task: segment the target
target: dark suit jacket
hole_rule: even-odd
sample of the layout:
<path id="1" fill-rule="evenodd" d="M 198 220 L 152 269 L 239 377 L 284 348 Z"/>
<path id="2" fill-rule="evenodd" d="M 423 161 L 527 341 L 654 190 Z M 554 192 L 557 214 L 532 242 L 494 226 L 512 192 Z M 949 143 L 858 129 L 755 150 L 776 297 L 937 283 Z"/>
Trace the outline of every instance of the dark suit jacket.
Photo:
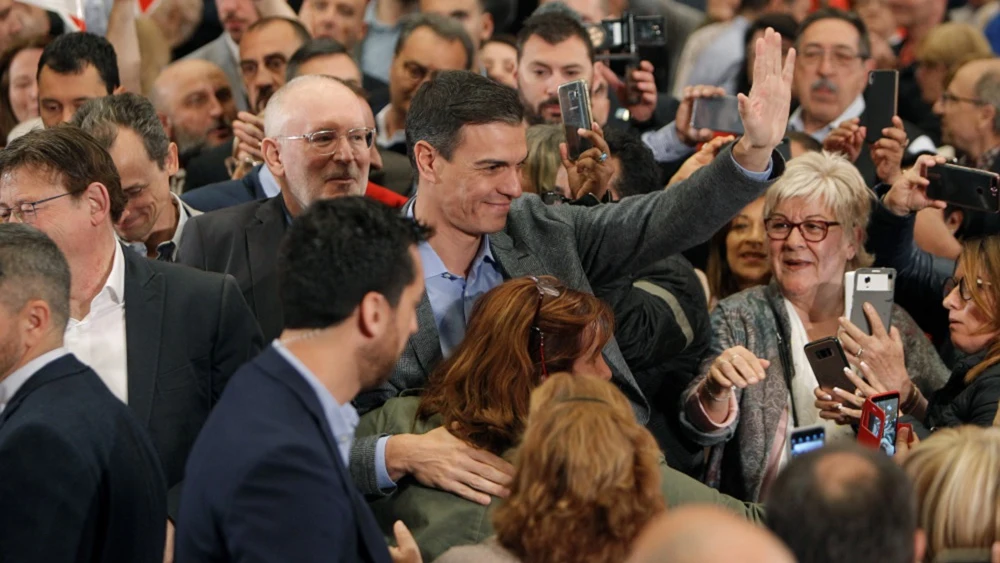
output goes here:
<path id="1" fill-rule="evenodd" d="M 125 405 L 115 398 L 95 373 L 69 353 L 45 365 L 22 385 L 0 416 L 0 559 L 6 563 L 97 563 L 161 563 L 163 555 L 167 511 L 164 481 L 156 454 L 147 436 Z"/>
<path id="2" fill-rule="evenodd" d="M 258 165 L 239 180 L 227 180 L 207 185 L 199 188 L 184 192 L 181 197 L 182 201 L 204 213 L 253 201 L 266 198 L 259 176 L 262 165 Z"/>
<path id="3" fill-rule="evenodd" d="M 186 173 L 184 187 L 185 192 L 211 184 L 222 182 L 230 180 L 230 176 L 225 164 L 226 159 L 232 155 L 233 147 L 232 142 L 227 142 L 205 150 L 198 155 L 190 159 L 185 168 Z"/>
<path id="4" fill-rule="evenodd" d="M 366 74 L 362 75 L 362 86 L 368 96 L 368 102 L 374 114 L 377 115 L 389 102 L 389 93 L 388 84 L 375 77 Z"/>
<path id="5" fill-rule="evenodd" d="M 275 197 L 223 209 L 191 218 L 186 224 L 180 251 L 180 263 L 206 271 L 226 273 L 235 277 L 245 300 L 250 306 L 259 323 L 266 342 L 276 338 L 283 330 L 283 317 L 279 293 L 276 261 L 279 247 L 287 226 L 282 198 Z"/>
<path id="6" fill-rule="evenodd" d="M 210 417 L 195 446 L 187 469 L 191 476 L 185 487 L 178 524 L 177 562 L 277 562 L 390 561 L 388 550 L 369 508 L 354 487 L 316 392 L 276 350 L 269 348 L 235 375 L 226 393 Z"/>
<path id="7" fill-rule="evenodd" d="M 263 346 L 260 331 L 234 281 L 224 276 L 197 271 L 175 264 L 149 260 L 125 249 L 125 308 L 128 382 L 128 403 L 140 424 L 146 427 L 161 461 L 168 490 L 168 507 L 172 518 L 176 516 L 186 459 L 203 423 L 219 398 L 228 380 L 237 369 L 256 355 Z"/>
<path id="8" fill-rule="evenodd" d="M 627 198 L 616 204 L 591 207 L 575 206 L 547 206 L 536 196 L 528 194 L 513 201 L 503 230 L 489 235 L 491 251 L 505 279 L 546 274 L 555 276 L 569 287 L 593 294 L 592 287 L 604 286 L 708 239 L 743 207 L 763 193 L 772 181 L 754 181 L 740 172 L 731 154 L 731 147 L 725 147 L 714 161 L 671 189 Z M 429 376 L 442 358 L 440 341 L 429 299 L 425 295 L 417 310 L 419 330 L 409 341 L 388 382 L 376 389 L 361 393 L 354 403 L 363 414 L 405 391 L 424 387 Z M 649 406 L 627 365 L 616 340 L 612 338 L 602 352 L 612 372 L 612 380 L 630 400 L 641 424 L 649 422 Z M 365 494 L 381 494 L 376 482 L 375 459 L 377 437 L 356 440 L 352 453 L 351 468 L 356 483 Z M 771 180 L 784 173 L 784 162 L 776 151 Z"/>

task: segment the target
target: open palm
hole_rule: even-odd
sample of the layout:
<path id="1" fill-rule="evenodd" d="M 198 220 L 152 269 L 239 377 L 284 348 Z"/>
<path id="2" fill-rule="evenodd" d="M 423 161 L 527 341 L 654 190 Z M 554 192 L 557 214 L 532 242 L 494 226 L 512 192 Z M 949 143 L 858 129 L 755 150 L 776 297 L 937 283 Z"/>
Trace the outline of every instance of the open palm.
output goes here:
<path id="1" fill-rule="evenodd" d="M 753 147 L 772 149 L 778 145 L 784 137 L 789 115 L 795 56 L 795 49 L 790 49 L 782 67 L 782 44 L 780 34 L 768 27 L 764 37 L 758 40 L 755 45 L 756 55 L 754 66 L 754 80 L 749 96 L 739 94 L 739 108 L 745 131 L 744 135 Z"/>

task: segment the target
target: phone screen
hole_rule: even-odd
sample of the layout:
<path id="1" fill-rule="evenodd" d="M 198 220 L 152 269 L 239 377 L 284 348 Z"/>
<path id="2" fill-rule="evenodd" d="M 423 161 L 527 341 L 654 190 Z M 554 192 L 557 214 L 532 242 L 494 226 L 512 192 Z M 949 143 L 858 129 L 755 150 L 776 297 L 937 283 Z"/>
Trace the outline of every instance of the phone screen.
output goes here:
<path id="1" fill-rule="evenodd" d="M 724 132 L 742 135 L 744 131 L 742 120 L 739 112 L 738 101 L 734 95 L 710 98 L 699 98 L 695 100 L 693 110 L 692 126 L 697 129 L 708 129 L 715 132 Z"/>
<path id="2" fill-rule="evenodd" d="M 894 395 L 875 402 L 875 405 L 882 409 L 885 415 L 885 430 L 880 443 L 880 449 L 888 455 L 892 456 L 895 452 L 895 448 L 896 434 L 898 422 L 898 417 L 899 395 Z M 870 420 L 874 420 L 878 423 L 876 417 L 871 417 Z M 877 431 L 873 433 L 877 436 Z"/>
<path id="3" fill-rule="evenodd" d="M 816 428 L 797 430 L 793 430 L 790 441 L 791 443 L 790 449 L 791 457 L 797 457 L 808 452 L 819 448 L 823 446 L 825 442 L 825 429 L 822 427 Z"/>

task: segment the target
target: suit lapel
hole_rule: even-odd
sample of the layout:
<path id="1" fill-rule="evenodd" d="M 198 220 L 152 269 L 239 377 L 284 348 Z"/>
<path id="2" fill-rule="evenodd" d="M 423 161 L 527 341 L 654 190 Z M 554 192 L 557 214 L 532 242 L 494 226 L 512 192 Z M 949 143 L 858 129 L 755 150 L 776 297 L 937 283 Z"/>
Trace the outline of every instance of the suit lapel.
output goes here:
<path id="1" fill-rule="evenodd" d="M 146 259 L 125 250 L 125 308 L 128 402 L 140 423 L 147 427 L 151 414 L 153 395 L 158 372 L 165 290 L 164 278 L 153 271 Z"/>
<path id="2" fill-rule="evenodd" d="M 409 344 L 424 372 L 429 375 L 442 358 L 440 339 L 430 302 L 425 291 L 417 310 L 418 326 L 418 332 L 410 339 Z"/>
<path id="3" fill-rule="evenodd" d="M 489 235 L 491 251 L 499 265 L 504 279 L 508 280 L 529 275 L 537 275 L 548 274 L 548 271 L 538 259 L 524 248 L 516 247 L 512 239 L 503 230 Z"/>
<path id="4" fill-rule="evenodd" d="M 279 302 L 274 299 L 268 299 L 261 290 L 263 281 L 276 275 L 276 249 L 286 230 L 286 220 L 284 216 L 284 208 L 280 194 L 259 207 L 253 221 L 246 227 L 246 236 L 248 259 L 248 266 L 253 291 L 252 300 L 258 319 L 280 319 L 280 311 L 268 311 L 268 306 Z"/>

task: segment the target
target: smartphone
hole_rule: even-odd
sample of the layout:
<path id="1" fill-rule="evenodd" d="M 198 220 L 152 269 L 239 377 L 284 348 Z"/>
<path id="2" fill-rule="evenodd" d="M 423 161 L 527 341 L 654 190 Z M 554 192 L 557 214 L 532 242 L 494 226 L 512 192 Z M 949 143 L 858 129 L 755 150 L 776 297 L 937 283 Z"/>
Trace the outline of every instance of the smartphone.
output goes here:
<path id="1" fill-rule="evenodd" d="M 844 373 L 844 368 L 849 368 L 849 364 L 839 341 L 833 337 L 826 337 L 806 344 L 804 348 L 809 363 L 820 386 L 829 389 L 836 387 L 853 393 L 856 387 Z"/>
<path id="2" fill-rule="evenodd" d="M 805 427 L 792 430 L 789 441 L 790 456 L 793 458 L 821 447 L 825 444 L 825 427 L 822 425 L 812 425 L 814 426 Z"/>
<path id="3" fill-rule="evenodd" d="M 862 411 L 860 423 L 858 429 L 857 439 L 858 443 L 867 447 L 874 449 L 879 449 L 882 438 L 885 418 L 884 411 L 879 407 L 869 397 L 862 406 Z"/>
<path id="4" fill-rule="evenodd" d="M 1000 197 L 998 197 L 998 187 L 1000 187 L 1000 176 L 991 172 L 949 164 L 941 164 L 926 169 L 925 174 L 930 182 L 927 188 L 927 196 L 932 199 L 944 201 L 962 207 L 994 213 L 1000 212 Z"/>
<path id="5" fill-rule="evenodd" d="M 874 396 L 869 398 L 872 403 L 882 411 L 883 415 L 881 435 L 879 441 L 879 449 L 888 455 L 892 456 L 895 452 L 895 445 L 898 427 L 899 409 L 899 392 L 893 391 Z"/>
<path id="6" fill-rule="evenodd" d="M 695 99 L 693 107 L 692 127 L 699 129 L 708 129 L 715 132 L 722 132 L 742 135 L 744 131 L 742 120 L 738 108 L 738 99 L 734 96 L 720 96 L 722 97 L 700 98 Z"/>
<path id="7" fill-rule="evenodd" d="M 863 303 L 869 303 L 875 307 L 884 328 L 887 332 L 891 327 L 891 317 L 894 298 L 894 286 L 896 275 L 895 269 L 889 268 L 862 268 L 855 271 L 854 284 L 851 289 L 850 308 L 849 318 L 854 325 L 872 335 L 872 329 L 864 312 Z"/>
<path id="8" fill-rule="evenodd" d="M 588 82 L 585 80 L 577 80 L 558 86 L 558 93 L 562 118 L 565 134 L 569 159 L 573 161 L 577 160 L 581 154 L 592 147 L 592 143 L 578 134 L 579 129 L 591 130 L 593 122 Z"/>
<path id="9" fill-rule="evenodd" d="M 899 74 L 897 70 L 875 70 L 869 72 L 867 86 L 864 92 L 865 108 L 861 124 L 866 127 L 866 141 L 870 144 L 877 142 L 882 136 L 882 129 L 892 127 L 892 117 L 897 115 L 899 80 Z"/>

